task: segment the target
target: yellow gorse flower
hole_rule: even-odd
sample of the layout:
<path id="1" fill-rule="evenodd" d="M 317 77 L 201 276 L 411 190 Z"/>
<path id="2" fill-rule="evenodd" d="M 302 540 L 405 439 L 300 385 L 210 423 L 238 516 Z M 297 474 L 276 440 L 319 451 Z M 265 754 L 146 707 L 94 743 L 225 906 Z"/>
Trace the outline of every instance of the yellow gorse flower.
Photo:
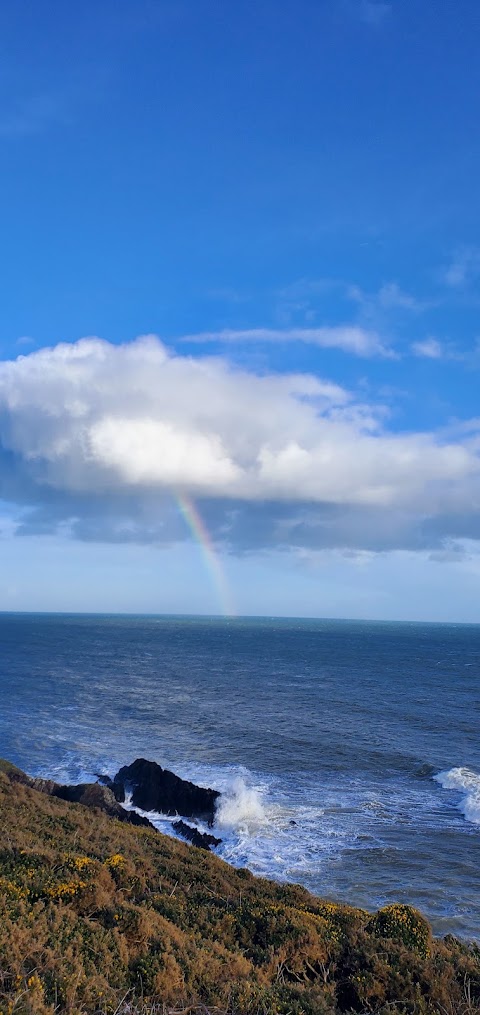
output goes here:
<path id="1" fill-rule="evenodd" d="M 73 897 L 79 893 L 83 889 L 87 887 L 86 881 L 73 881 L 71 882 L 65 882 L 53 887 L 48 891 L 48 895 L 52 898 L 66 898 Z"/>
<path id="2" fill-rule="evenodd" d="M 80 871 L 93 864 L 94 861 L 88 857 L 84 856 L 82 857 L 76 857 L 74 861 L 74 865 L 77 870 Z"/>
<path id="3" fill-rule="evenodd" d="M 105 859 L 104 864 L 107 867 L 111 869 L 118 869 L 124 866 L 126 862 L 125 857 L 121 854 L 117 853 Z"/>

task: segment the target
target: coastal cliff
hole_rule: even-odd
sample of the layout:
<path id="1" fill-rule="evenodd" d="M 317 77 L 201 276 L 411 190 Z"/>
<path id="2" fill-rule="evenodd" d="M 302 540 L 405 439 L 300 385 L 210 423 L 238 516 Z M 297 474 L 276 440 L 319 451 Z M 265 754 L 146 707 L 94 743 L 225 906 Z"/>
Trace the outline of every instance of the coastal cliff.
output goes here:
<path id="1" fill-rule="evenodd" d="M 108 795 L 90 793 L 87 800 L 72 802 L 52 793 L 52 785 L 38 783 L 3 761 L 0 765 L 0 1012 L 4 1015 L 117 1012 L 203 1010 L 237 1013 L 332 1015 L 341 1012 L 392 1012 L 451 1015 L 480 1012 L 480 950 L 450 937 L 442 941 L 433 939 L 427 921 L 410 906 L 390 906 L 374 914 L 321 900 L 297 885 L 282 885 L 254 877 L 247 870 L 236 870 L 211 853 L 163 835 L 147 825 L 138 827 L 124 820 Z M 105 798 L 112 810 L 101 806 Z"/>

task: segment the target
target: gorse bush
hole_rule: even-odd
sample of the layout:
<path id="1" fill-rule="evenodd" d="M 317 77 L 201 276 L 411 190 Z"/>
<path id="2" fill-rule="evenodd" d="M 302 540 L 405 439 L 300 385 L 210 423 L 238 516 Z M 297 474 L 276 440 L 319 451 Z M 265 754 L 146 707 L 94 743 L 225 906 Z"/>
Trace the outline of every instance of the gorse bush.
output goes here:
<path id="1" fill-rule="evenodd" d="M 428 956 L 431 938 L 430 928 L 425 918 L 413 908 L 405 905 L 393 904 L 378 911 L 368 925 L 368 929 L 376 935 L 385 938 L 401 941 L 408 948 L 417 952 L 424 957 Z"/>
<path id="2" fill-rule="evenodd" d="M 477 948 L 452 939 L 433 941 L 427 921 L 409 906 L 389 906 L 375 914 L 317 899 L 299 886 L 274 884 L 229 867 L 215 856 L 162 835 L 110 819 L 105 814 L 50 797 L 18 782 L 15 770 L 0 770 L 1 843 L 0 858 L 0 1015 L 51 1015 L 55 1012 L 162 1015 L 171 1010 L 216 1010 L 236 1015 L 332 1015 L 339 1012 L 401 1012 L 405 1015 L 464 1015 L 480 1011 L 480 957 Z"/>

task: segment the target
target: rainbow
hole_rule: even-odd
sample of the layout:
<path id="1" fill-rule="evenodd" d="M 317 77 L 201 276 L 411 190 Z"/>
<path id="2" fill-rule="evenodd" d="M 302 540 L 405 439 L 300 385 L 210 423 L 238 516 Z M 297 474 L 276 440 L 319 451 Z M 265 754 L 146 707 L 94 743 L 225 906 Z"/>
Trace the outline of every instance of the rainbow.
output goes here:
<path id="1" fill-rule="evenodd" d="M 211 576 L 218 595 L 221 608 L 221 613 L 225 616 L 235 616 L 236 614 L 228 584 L 218 555 L 209 533 L 194 503 L 187 494 L 175 491 L 175 497 L 181 514 L 194 538 L 201 550 L 207 569 Z"/>

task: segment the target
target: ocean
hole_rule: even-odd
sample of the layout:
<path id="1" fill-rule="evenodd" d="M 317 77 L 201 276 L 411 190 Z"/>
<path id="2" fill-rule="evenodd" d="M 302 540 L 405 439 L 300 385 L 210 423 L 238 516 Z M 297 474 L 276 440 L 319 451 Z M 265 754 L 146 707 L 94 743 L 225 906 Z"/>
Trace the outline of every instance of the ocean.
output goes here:
<path id="1" fill-rule="evenodd" d="M 31 773 L 69 782 L 92 780 L 97 773 L 113 775 L 120 766 L 140 757 L 151 759 L 187 778 L 223 791 L 215 826 L 223 841 L 217 852 L 228 861 L 270 878 L 299 882 L 324 897 L 374 909 L 394 901 L 416 905 L 429 916 L 435 933 L 480 938 L 480 626 L 309 620 L 119 616 L 0 614 L 0 754 Z M 159 814 L 154 823 L 172 835 L 171 820 Z"/>

